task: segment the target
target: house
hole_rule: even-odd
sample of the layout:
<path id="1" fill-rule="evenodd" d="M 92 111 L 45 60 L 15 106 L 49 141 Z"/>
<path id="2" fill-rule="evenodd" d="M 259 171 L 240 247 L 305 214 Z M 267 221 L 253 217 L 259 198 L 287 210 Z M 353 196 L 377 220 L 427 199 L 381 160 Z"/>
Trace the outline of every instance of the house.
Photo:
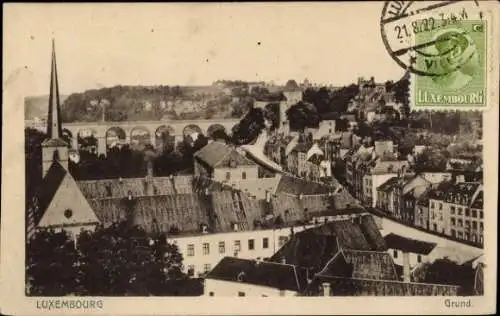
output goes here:
<path id="1" fill-rule="evenodd" d="M 430 230 L 439 232 L 455 238 L 468 241 L 479 244 L 483 244 L 483 185 L 478 182 L 463 182 L 457 183 L 445 182 L 429 193 Z"/>
<path id="2" fill-rule="evenodd" d="M 456 294 L 457 286 L 443 286 L 432 284 L 420 284 L 411 282 L 409 278 L 410 267 L 404 270 L 409 274 L 407 278 L 401 279 L 397 272 L 392 258 L 387 252 L 387 246 L 384 239 L 380 234 L 371 215 L 362 215 L 350 220 L 342 220 L 330 222 L 295 234 L 290 241 L 269 260 L 275 262 L 285 262 L 296 267 L 307 268 L 308 284 L 306 289 L 300 294 L 304 296 L 329 296 L 392 295 L 431 295 Z"/>
<path id="3" fill-rule="evenodd" d="M 377 201 L 377 207 L 388 212 L 393 217 L 409 225 L 413 225 L 415 214 L 415 206 L 420 195 L 424 193 L 431 184 L 420 175 L 406 174 L 399 173 L 398 175 L 389 179 L 377 189 L 378 200 Z"/>
<path id="4" fill-rule="evenodd" d="M 265 297 L 296 296 L 306 288 L 307 284 L 307 269 L 296 267 L 292 265 L 284 263 L 278 263 L 259 260 L 248 260 L 230 257 L 226 257 L 217 264 L 213 270 L 209 272 L 205 279 L 204 286 L 204 296 L 211 296 L 247 297 Z"/>
<path id="5" fill-rule="evenodd" d="M 360 191 L 364 193 L 360 195 L 366 204 L 376 207 L 378 195 L 377 190 L 378 187 L 391 178 L 400 174 L 405 174 L 406 170 L 408 170 L 409 166 L 408 162 L 403 160 L 385 160 L 377 158 L 363 165 L 358 168 L 357 172 L 359 175 L 358 179 L 358 184 L 361 188 Z"/>
<path id="6" fill-rule="evenodd" d="M 429 254 L 436 248 L 437 244 L 414 239 L 392 233 L 384 236 L 384 238 L 388 248 L 388 252 L 393 259 L 395 264 L 403 266 L 407 260 L 411 270 L 421 263 L 431 261 L 429 258 Z"/>
<path id="7" fill-rule="evenodd" d="M 245 157 L 243 153 L 238 151 L 236 148 L 229 146 L 223 142 L 218 141 L 214 141 L 199 150 L 194 155 L 194 168 L 196 176 L 204 176 L 218 181 L 231 183 L 235 181 L 258 178 L 258 165 L 252 161 Z"/>
<path id="8" fill-rule="evenodd" d="M 429 191 L 433 189 L 432 185 L 426 189 L 416 200 L 415 204 L 414 217 L 414 226 L 429 230 Z"/>

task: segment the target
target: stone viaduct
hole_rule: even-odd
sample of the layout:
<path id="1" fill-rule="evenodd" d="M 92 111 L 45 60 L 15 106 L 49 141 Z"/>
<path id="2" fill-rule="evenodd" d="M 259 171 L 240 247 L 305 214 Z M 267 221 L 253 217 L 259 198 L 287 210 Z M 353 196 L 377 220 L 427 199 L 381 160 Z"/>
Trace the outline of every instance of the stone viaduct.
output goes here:
<path id="1" fill-rule="evenodd" d="M 232 127 L 238 123 L 240 119 L 212 119 L 208 120 L 183 120 L 161 121 L 133 121 L 111 122 L 86 122 L 62 123 L 63 132 L 67 137 L 71 139 L 71 147 L 74 149 L 79 149 L 79 138 L 83 138 L 93 135 L 97 140 L 97 153 L 106 155 L 108 147 L 115 143 L 122 143 L 132 144 L 135 142 L 148 143 L 156 147 L 160 146 L 162 142 L 162 138 L 164 134 L 175 138 L 175 143 L 183 139 L 184 135 L 189 135 L 195 132 L 204 134 L 209 137 L 214 130 L 219 129 L 223 129 L 227 132 L 231 131 Z M 25 126 L 45 132 L 47 126 L 43 123 L 38 123 L 31 121 L 25 121 Z"/>

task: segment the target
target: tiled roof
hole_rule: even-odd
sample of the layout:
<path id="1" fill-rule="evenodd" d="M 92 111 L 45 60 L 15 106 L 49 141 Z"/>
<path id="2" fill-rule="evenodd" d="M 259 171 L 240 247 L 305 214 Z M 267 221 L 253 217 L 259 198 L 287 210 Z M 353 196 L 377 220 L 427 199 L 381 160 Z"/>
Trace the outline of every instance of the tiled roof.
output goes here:
<path id="1" fill-rule="evenodd" d="M 279 183 L 276 190 L 276 193 L 285 193 L 299 195 L 312 195 L 327 194 L 335 189 L 334 188 L 325 184 L 310 181 L 300 178 L 287 175 L 282 175 Z"/>
<path id="2" fill-rule="evenodd" d="M 280 262 L 284 259 L 288 263 L 297 266 L 309 269 L 311 275 L 322 270 L 328 261 L 339 251 L 337 241 L 337 237 L 334 235 L 328 235 L 318 234 L 311 230 L 307 230 L 297 234 L 271 257 L 269 261 Z"/>
<path id="3" fill-rule="evenodd" d="M 388 253 L 384 252 L 372 251 L 346 250 L 342 250 L 342 252 L 331 261 L 320 274 L 321 275 L 342 277 L 349 278 L 371 279 L 378 280 L 399 280 L 395 269 L 393 260 Z"/>
<path id="4" fill-rule="evenodd" d="M 281 290 L 286 290 L 299 292 L 305 289 L 307 285 L 307 273 L 304 269 L 294 267 L 293 265 L 262 261 L 249 260 L 230 257 L 225 257 L 212 269 L 206 277 L 208 279 L 212 279 L 243 283 L 269 287 Z"/>
<path id="5" fill-rule="evenodd" d="M 209 144 L 205 146 L 195 153 L 194 156 L 198 160 L 203 162 L 210 167 L 223 166 L 229 165 L 230 161 L 234 161 L 238 165 L 253 165 L 254 163 L 236 150 L 235 148 L 232 148 L 224 143 L 218 141 L 214 141 Z"/>
<path id="6" fill-rule="evenodd" d="M 210 201 L 200 194 L 178 194 L 176 195 L 163 195 L 134 197 L 131 201 L 126 198 L 97 199 L 89 200 L 90 205 L 95 211 L 102 224 L 106 226 L 124 219 L 132 219 L 133 223 L 140 226 L 149 232 L 154 232 L 156 228 L 159 232 L 167 232 L 174 226 L 183 232 L 193 232 L 200 231 L 200 225 L 203 224 L 209 225 L 209 209 L 211 208 Z"/>
<path id="7" fill-rule="evenodd" d="M 450 187 L 454 184 L 450 181 L 445 181 L 440 183 L 436 187 L 430 190 L 428 194 L 429 199 L 431 199 L 444 200 L 447 192 Z"/>
<path id="8" fill-rule="evenodd" d="M 82 181 L 78 181 L 77 183 L 84 196 L 89 199 L 100 198 L 115 198 L 127 196 L 129 191 L 134 196 L 157 195 L 165 195 L 178 193 L 183 194 L 192 192 L 192 186 L 193 176 L 176 176 L 174 177 L 133 178 L 115 179 L 109 179 Z"/>
<path id="9" fill-rule="evenodd" d="M 384 237 L 386 243 L 388 248 L 401 250 L 405 252 L 427 255 L 435 248 L 437 244 L 418 240 L 406 237 L 401 236 L 393 233 L 390 233 Z"/>
<path id="10" fill-rule="evenodd" d="M 476 182 L 464 182 L 460 183 L 457 183 L 449 187 L 445 192 L 446 196 L 445 201 L 452 203 L 456 203 L 464 205 L 469 205 L 472 203 L 472 199 L 474 195 L 479 188 L 480 184 Z"/>
<path id="11" fill-rule="evenodd" d="M 459 286 L 408 282 L 404 282 L 397 280 L 382 280 L 366 279 L 348 278 L 342 277 L 321 275 L 314 278 L 307 288 L 303 293 L 307 296 L 323 296 L 322 284 L 327 282 L 330 286 L 330 292 L 326 294 L 329 296 L 367 296 L 371 297 L 376 296 L 399 296 L 403 297 L 408 296 L 456 296 L 458 292 Z"/>
<path id="12" fill-rule="evenodd" d="M 339 209 L 329 209 L 321 211 L 311 212 L 309 212 L 309 216 L 314 217 L 334 216 L 347 215 L 366 213 L 366 210 L 360 207 L 351 207 L 353 208 Z"/>

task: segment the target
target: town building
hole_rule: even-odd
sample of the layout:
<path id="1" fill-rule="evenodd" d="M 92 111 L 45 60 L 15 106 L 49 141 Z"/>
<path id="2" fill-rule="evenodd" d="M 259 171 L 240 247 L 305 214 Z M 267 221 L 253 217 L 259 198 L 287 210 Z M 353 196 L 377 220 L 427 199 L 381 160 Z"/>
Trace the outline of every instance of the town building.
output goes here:
<path id="1" fill-rule="evenodd" d="M 307 269 L 303 268 L 299 268 L 289 264 L 272 262 L 259 260 L 245 260 L 237 258 L 225 257 L 219 263 L 205 278 L 204 287 L 204 296 L 249 297 L 273 297 L 296 296 L 307 287 Z"/>
<path id="2" fill-rule="evenodd" d="M 203 176 L 221 182 L 230 183 L 237 181 L 258 178 L 258 165 L 244 156 L 243 152 L 220 141 L 213 141 L 199 150 L 194 155 L 194 168 L 195 176 Z"/>
<path id="3" fill-rule="evenodd" d="M 388 248 L 388 252 L 391 256 L 395 264 L 403 267 L 407 262 L 411 271 L 417 266 L 424 262 L 432 261 L 432 258 L 428 255 L 436 248 L 437 244 L 429 242 L 414 239 L 392 233 L 384 236 L 384 238 Z"/>
<path id="4" fill-rule="evenodd" d="M 389 215 L 409 225 L 413 225 L 415 216 L 415 207 L 419 198 L 432 184 L 419 175 L 409 174 L 404 175 L 400 172 L 398 175 L 389 179 L 377 188 L 377 193 L 378 197 L 377 202 L 377 207 L 382 210 L 386 211 Z"/>
<path id="5" fill-rule="evenodd" d="M 476 182 L 461 182 L 457 183 L 445 182 L 429 193 L 429 198 L 430 230 L 439 232 L 446 235 L 462 240 L 469 241 L 473 243 L 481 244 L 484 242 L 483 229 L 484 231 L 483 220 L 484 216 L 483 211 L 483 184 Z"/>

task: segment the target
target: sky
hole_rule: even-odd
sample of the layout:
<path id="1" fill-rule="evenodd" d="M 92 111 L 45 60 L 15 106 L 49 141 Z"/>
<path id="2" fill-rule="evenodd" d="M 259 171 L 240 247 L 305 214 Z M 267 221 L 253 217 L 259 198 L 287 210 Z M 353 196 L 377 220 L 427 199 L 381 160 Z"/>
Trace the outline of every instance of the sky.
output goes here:
<path id="1" fill-rule="evenodd" d="M 219 79 L 255 81 L 274 81 L 280 85 L 291 79 L 301 82 L 306 78 L 315 83 L 342 86 L 356 81 L 358 76 L 375 77 L 377 81 L 398 80 L 405 72 L 391 59 L 382 42 L 379 23 L 383 2 L 354 3 L 279 4 L 125 4 L 8 4 L 4 6 L 4 83 L 16 74 L 22 73 L 22 79 L 28 81 L 26 94 L 43 95 L 49 92 L 51 38 L 55 38 L 59 77 L 60 93 L 65 94 L 114 85 L 208 85 Z"/>

